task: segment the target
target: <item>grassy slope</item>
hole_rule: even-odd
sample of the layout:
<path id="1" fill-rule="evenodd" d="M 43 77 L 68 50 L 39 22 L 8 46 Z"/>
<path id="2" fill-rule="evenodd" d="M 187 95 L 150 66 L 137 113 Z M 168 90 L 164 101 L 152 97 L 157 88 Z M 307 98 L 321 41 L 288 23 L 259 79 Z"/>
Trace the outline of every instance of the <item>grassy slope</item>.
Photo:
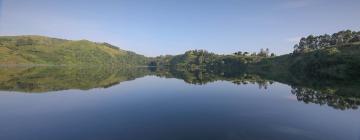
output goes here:
<path id="1" fill-rule="evenodd" d="M 132 64 L 130 63 L 139 64 L 145 64 L 146 59 L 144 56 L 140 55 L 127 51 L 122 50 L 105 43 L 96 43 L 85 40 L 73 41 L 46 37 L 40 36 L 4 36 L 0 38 L 0 64 L 33 64 L 56 65 L 99 65 Z"/>

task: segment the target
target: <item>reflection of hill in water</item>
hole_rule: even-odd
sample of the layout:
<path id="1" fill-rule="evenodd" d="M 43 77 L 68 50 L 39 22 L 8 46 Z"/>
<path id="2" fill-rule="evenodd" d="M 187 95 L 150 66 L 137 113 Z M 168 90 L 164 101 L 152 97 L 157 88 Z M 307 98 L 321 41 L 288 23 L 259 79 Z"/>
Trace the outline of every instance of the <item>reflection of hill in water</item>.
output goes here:
<path id="1" fill-rule="evenodd" d="M 147 72 L 146 69 L 126 69 L 128 68 L 121 69 L 111 68 L 79 67 L 12 67 L 8 68 L 0 68 L 0 89 L 10 91 L 33 92 L 42 92 L 63 90 L 70 89 L 80 89 L 84 90 L 103 87 L 104 88 L 112 86 L 124 81 L 132 80 L 136 78 L 144 76 Z"/>
<path id="2" fill-rule="evenodd" d="M 238 85 L 257 84 L 259 88 L 266 89 L 275 81 L 287 84 L 292 86 L 292 90 L 291 93 L 297 96 L 297 100 L 306 103 L 313 103 L 323 105 L 325 104 L 337 109 L 357 109 L 360 104 L 360 94 L 359 92 L 360 86 L 358 82 L 344 81 L 339 81 L 328 79 L 324 80 L 318 79 L 307 79 L 303 77 L 299 78 L 295 76 L 274 76 L 261 74 L 261 76 L 254 74 L 249 74 L 239 71 L 236 72 L 227 70 L 220 71 L 198 70 L 190 70 L 150 68 L 117 68 L 95 67 L 10 67 L 8 68 L 0 68 L 0 90 L 7 91 L 14 91 L 34 93 L 72 89 L 77 89 L 86 90 L 94 88 L 107 88 L 125 81 L 133 80 L 148 75 L 155 75 L 159 77 L 183 79 L 186 83 L 201 85 L 221 80 L 222 81 L 228 81 Z"/>

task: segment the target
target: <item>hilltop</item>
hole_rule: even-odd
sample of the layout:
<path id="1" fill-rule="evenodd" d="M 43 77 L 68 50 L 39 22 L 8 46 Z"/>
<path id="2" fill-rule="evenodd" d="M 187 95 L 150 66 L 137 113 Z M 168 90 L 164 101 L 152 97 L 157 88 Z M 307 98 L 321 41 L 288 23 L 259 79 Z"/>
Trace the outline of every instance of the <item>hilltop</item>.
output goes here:
<path id="1" fill-rule="evenodd" d="M 147 60 L 145 56 L 137 54 L 133 52 L 122 50 L 117 47 L 107 43 L 99 43 L 93 42 L 86 40 L 79 40 L 75 41 L 41 36 L 28 35 L 26 36 L 0 36 L 0 64 L 3 65 L 76 65 L 74 66 L 83 65 L 147 65 Z"/>

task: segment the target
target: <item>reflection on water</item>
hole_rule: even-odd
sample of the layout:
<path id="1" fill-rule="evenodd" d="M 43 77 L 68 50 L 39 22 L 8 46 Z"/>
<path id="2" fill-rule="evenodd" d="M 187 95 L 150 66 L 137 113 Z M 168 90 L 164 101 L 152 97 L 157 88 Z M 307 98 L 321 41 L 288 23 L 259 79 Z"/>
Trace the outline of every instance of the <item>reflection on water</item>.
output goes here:
<path id="1" fill-rule="evenodd" d="M 229 70 L 193 70 L 158 68 L 119 68 L 89 67 L 9 67 L 0 69 L 0 139 L 9 140 L 64 140 L 80 139 L 93 140 L 103 139 L 110 140 L 126 139 L 147 140 L 211 140 L 227 139 L 232 140 L 244 139 L 259 140 L 267 139 L 272 140 L 317 140 L 321 139 L 332 140 L 358 140 L 359 136 L 360 116 L 359 103 L 360 99 L 358 82 L 329 80 L 311 79 L 292 75 L 276 76 Z"/>
<path id="2" fill-rule="evenodd" d="M 96 88 L 106 88 L 122 83 L 120 82 L 128 81 L 150 75 L 154 75 L 159 77 L 180 79 L 189 84 L 202 85 L 217 81 L 228 81 L 238 85 L 256 84 L 261 89 L 266 89 L 278 80 L 276 79 L 267 79 L 255 74 L 250 74 L 239 71 L 218 71 L 196 70 L 171 69 L 150 67 L 150 68 L 141 67 L 133 68 L 86 67 L 85 67 L 4 67 L 0 69 L 0 90 L 5 91 L 14 91 L 30 93 L 37 93 L 73 89 L 77 89 L 86 90 Z M 297 97 L 297 100 L 306 103 L 313 103 L 321 105 L 327 105 L 337 109 L 357 109 L 360 105 L 360 95 L 359 91 L 360 87 L 359 83 L 355 82 L 347 82 L 346 84 L 336 81 L 328 81 L 321 83 L 316 80 L 306 79 L 298 80 L 294 80 L 293 77 L 281 77 L 279 81 L 282 83 L 290 85 L 292 89 L 291 93 Z"/>
<path id="3" fill-rule="evenodd" d="M 344 110 L 345 109 L 358 109 L 358 106 L 360 106 L 360 99 L 357 97 L 348 97 L 340 96 L 335 92 L 338 92 L 330 89 L 327 91 L 314 90 L 309 88 L 297 87 L 292 87 L 291 93 L 297 96 L 297 101 L 302 101 L 306 103 L 314 103 L 322 105 L 327 105 L 335 108 Z"/>
<path id="4" fill-rule="evenodd" d="M 95 88 L 104 88 L 112 86 L 124 81 L 132 80 L 139 77 L 142 77 L 147 74 L 148 71 L 145 69 L 134 69 L 124 68 L 120 69 L 114 68 L 106 68 L 84 67 L 12 67 L 8 68 L 0 68 L 0 90 L 12 91 L 31 92 L 35 93 L 40 92 L 54 91 L 72 89 L 80 89 L 85 90 Z"/>

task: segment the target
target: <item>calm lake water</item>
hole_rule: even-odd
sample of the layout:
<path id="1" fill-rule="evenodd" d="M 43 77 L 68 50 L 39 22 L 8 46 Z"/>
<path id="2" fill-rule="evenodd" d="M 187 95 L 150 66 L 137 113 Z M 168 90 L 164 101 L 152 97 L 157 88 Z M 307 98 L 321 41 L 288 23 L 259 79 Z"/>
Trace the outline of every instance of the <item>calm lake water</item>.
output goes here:
<path id="1" fill-rule="evenodd" d="M 49 68 L 1 68 L 0 73 L 0 140 L 77 140 L 81 139 L 88 140 L 120 140 L 237 140 L 241 139 L 248 140 L 321 140 L 360 140 L 360 127 L 359 92 L 353 90 L 345 95 L 336 92 L 324 93 L 305 87 L 297 87 L 272 80 L 262 79 L 258 76 L 242 74 L 228 77 L 226 73 L 214 74 L 208 74 L 200 72 L 178 72 L 142 70 L 101 70 Z M 330 89 L 326 90 L 346 91 L 341 88 Z"/>

